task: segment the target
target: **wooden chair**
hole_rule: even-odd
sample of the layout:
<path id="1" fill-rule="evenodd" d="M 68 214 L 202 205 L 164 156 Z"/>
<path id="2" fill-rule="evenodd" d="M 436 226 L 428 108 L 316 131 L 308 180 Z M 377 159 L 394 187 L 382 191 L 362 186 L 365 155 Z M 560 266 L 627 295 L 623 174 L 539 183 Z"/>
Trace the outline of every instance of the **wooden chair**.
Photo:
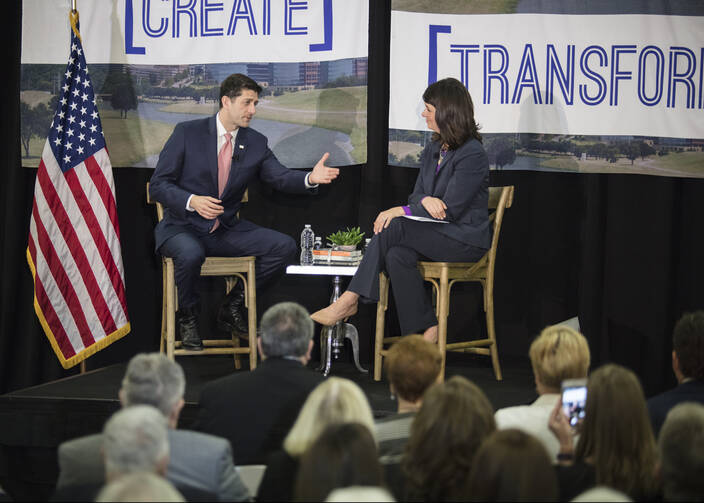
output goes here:
<path id="1" fill-rule="evenodd" d="M 226 279 L 226 295 L 235 286 L 237 277 L 243 281 L 245 296 L 245 304 L 248 308 L 248 331 L 249 347 L 240 347 L 240 337 L 233 331 L 231 340 L 223 339 L 202 339 L 204 350 L 196 351 L 181 349 L 181 341 L 175 341 L 176 323 L 175 314 L 178 309 L 178 299 L 175 281 L 173 258 L 162 257 L 162 278 L 163 286 L 162 319 L 160 345 L 160 353 L 165 351 L 169 358 L 179 355 L 198 355 L 233 354 L 236 370 L 241 368 L 240 355 L 249 355 L 250 370 L 254 370 L 257 364 L 256 323 L 256 296 L 255 257 L 246 255 L 245 257 L 207 257 L 201 268 L 201 276 L 220 276 Z M 156 205 L 158 222 L 163 219 L 164 210 L 159 202 L 150 200 L 149 186 L 147 182 L 147 203 Z M 248 195 L 246 191 L 242 201 L 247 202 Z"/>
<path id="2" fill-rule="evenodd" d="M 502 380 L 495 332 L 493 299 L 495 263 L 501 225 L 505 209 L 512 206 L 514 186 L 489 188 L 489 209 L 495 210 L 490 216 L 490 220 L 493 224 L 493 236 L 490 248 L 481 259 L 473 263 L 418 261 L 418 267 L 424 279 L 433 284 L 436 301 L 436 313 L 438 320 L 438 343 L 442 356 L 442 368 L 441 375 L 444 375 L 446 350 L 491 355 L 494 372 L 497 380 Z M 487 338 L 476 340 L 447 344 L 447 319 L 449 312 L 451 286 L 458 282 L 480 282 L 483 288 L 487 330 Z M 374 378 L 377 382 L 381 379 L 382 359 L 387 353 L 383 346 L 400 338 L 398 337 L 384 337 L 385 312 L 388 306 L 388 278 L 382 271 L 379 284 L 380 292 L 377 310 L 375 342 L 374 354 L 375 358 Z"/>

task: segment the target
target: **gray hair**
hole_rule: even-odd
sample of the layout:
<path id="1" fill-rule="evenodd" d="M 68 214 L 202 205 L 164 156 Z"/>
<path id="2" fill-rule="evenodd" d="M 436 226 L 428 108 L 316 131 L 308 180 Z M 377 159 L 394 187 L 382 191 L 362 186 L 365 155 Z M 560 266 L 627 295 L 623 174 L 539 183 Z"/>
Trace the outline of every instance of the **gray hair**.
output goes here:
<path id="1" fill-rule="evenodd" d="M 287 356 L 298 357 L 304 356 L 308 350 L 309 342 L 312 338 L 314 326 L 309 314 L 303 306 L 293 302 L 283 302 L 270 307 L 264 314 L 260 322 L 261 334 L 261 347 L 266 357 L 283 357 Z"/>
<path id="2" fill-rule="evenodd" d="M 103 430 L 103 449 L 105 458 L 106 478 L 109 480 L 120 475 L 143 471 L 156 472 L 162 464 L 168 464 L 169 448 L 166 417 L 153 407 L 146 405 L 135 405 L 121 410 L 114 414 L 107 422 Z"/>
<path id="3" fill-rule="evenodd" d="M 99 503 L 106 502 L 165 502 L 176 503 L 185 502 L 184 498 L 169 481 L 152 473 L 141 472 L 126 475 L 106 485 L 100 492 L 95 501 Z"/>
<path id="4" fill-rule="evenodd" d="M 701 501 L 704 494 L 704 479 L 702 475 L 704 471 L 704 405 L 697 403 L 682 403 L 672 408 L 668 414 L 660 432 L 658 445 L 660 453 L 663 483 L 664 497 L 665 501 Z"/>
<path id="5" fill-rule="evenodd" d="M 160 353 L 149 353 L 135 355 L 129 362 L 122 384 L 122 389 L 126 406 L 137 405 L 151 405 L 157 408 L 167 417 L 171 414 L 174 406 L 184 396 L 185 384 L 185 378 L 183 370 L 179 364 Z"/>

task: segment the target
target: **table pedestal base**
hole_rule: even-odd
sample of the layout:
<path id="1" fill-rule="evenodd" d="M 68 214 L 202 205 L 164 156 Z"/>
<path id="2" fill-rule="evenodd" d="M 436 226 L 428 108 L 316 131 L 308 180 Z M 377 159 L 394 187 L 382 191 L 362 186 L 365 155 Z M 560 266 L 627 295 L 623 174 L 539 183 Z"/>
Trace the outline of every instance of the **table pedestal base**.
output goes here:
<path id="1" fill-rule="evenodd" d="M 321 364 L 318 370 L 323 372 L 325 377 L 329 374 L 332 360 L 339 358 L 341 352 L 344 347 L 344 343 L 345 337 L 351 341 L 354 363 L 357 369 L 363 373 L 369 373 L 359 364 L 359 339 L 358 332 L 355 326 L 349 323 L 339 321 L 336 325 L 322 327 L 320 336 L 321 360 Z M 341 296 L 341 279 L 340 275 L 333 275 L 333 290 L 330 301 L 331 305 Z"/>

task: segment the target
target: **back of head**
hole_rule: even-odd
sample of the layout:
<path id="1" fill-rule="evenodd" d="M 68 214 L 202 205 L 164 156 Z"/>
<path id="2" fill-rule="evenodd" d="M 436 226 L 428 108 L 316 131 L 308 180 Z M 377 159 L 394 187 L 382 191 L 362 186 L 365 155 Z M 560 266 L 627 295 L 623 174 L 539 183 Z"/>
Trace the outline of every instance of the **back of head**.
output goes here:
<path id="1" fill-rule="evenodd" d="M 379 487 L 350 486 L 345 488 L 336 489 L 331 492 L 325 500 L 327 502 L 368 502 L 391 503 L 396 501 L 390 493 L 386 489 Z"/>
<path id="2" fill-rule="evenodd" d="M 421 497 L 426 500 L 444 500 L 463 497 L 463 492 L 466 479 L 471 470 L 473 458 L 483 440 L 496 429 L 493 409 L 486 396 L 475 384 L 460 376 L 454 376 L 444 383 L 433 385 L 424 396 L 423 403 L 411 427 L 411 434 L 402 461 L 402 469 L 410 484 L 411 498 Z"/>
<path id="3" fill-rule="evenodd" d="M 314 326 L 309 314 L 303 306 L 293 302 L 283 302 L 273 306 L 264 313 L 260 323 L 262 351 L 266 357 L 301 357 L 306 354 L 313 335 Z"/>
<path id="4" fill-rule="evenodd" d="M 147 354 L 138 354 L 130 360 L 122 383 L 121 396 L 124 402 L 124 406 L 141 405 L 150 405 L 161 411 L 163 415 L 167 417 L 171 414 L 175 404 L 183 398 L 185 387 L 185 378 L 183 370 L 178 363 L 159 353 L 151 353 Z"/>
<path id="5" fill-rule="evenodd" d="M 556 475 L 547 452 L 540 441 L 528 434 L 516 429 L 507 429 L 494 432 L 483 442 L 475 457 L 466 495 L 474 501 L 555 501 L 558 497 L 558 489 Z"/>
<path id="6" fill-rule="evenodd" d="M 704 501 L 704 405 L 696 403 L 683 403 L 674 407 L 668 414 L 661 430 L 658 442 L 660 457 L 664 497 L 668 501 Z"/>
<path id="7" fill-rule="evenodd" d="M 529 350 L 529 355 L 535 379 L 540 382 L 545 391 L 556 393 L 560 392 L 562 381 L 566 379 L 579 378 L 586 378 L 590 362 L 590 350 L 585 337 L 577 331 L 565 325 L 554 325 L 545 328 L 532 343 Z"/>
<path id="8" fill-rule="evenodd" d="M 673 347 L 678 359 L 680 372 L 687 378 L 691 378 L 700 380 L 704 380 L 704 311 L 697 311 L 692 313 L 687 313 L 683 315 L 676 325 L 673 334 Z"/>
<path id="9" fill-rule="evenodd" d="M 581 434 L 576 450 L 576 456 L 580 459 L 592 459 L 595 467 L 597 484 L 602 484 L 622 491 L 634 498 L 651 498 L 656 488 L 653 476 L 656 460 L 656 446 L 642 388 L 636 375 L 630 370 L 618 365 L 609 364 L 601 367 L 592 373 L 588 382 L 588 389 L 584 420 L 582 424 Z"/>
<path id="10" fill-rule="evenodd" d="M 308 397 L 303 406 L 296 421 L 291 429 L 284 442 L 284 450 L 293 457 L 301 456 L 313 443 L 327 426 L 347 422 L 355 422 L 366 426 L 371 432 L 375 431 L 373 416 L 367 399 L 359 386 L 349 380 L 335 377 L 330 377 L 314 389 Z"/>
<path id="11" fill-rule="evenodd" d="M 147 473 L 143 472 L 126 475 L 108 484 L 101 490 L 96 499 L 97 503 L 106 502 L 167 502 L 176 503 L 185 501 L 182 495 L 176 490 L 172 484 L 163 478 L 152 473 Z"/>
<path id="12" fill-rule="evenodd" d="M 367 427 L 358 423 L 342 423 L 328 426 L 306 452 L 302 455 L 295 489 L 296 499 L 300 501 L 323 501 L 333 489 L 351 486 L 381 486 L 383 482 L 383 475 L 374 438 Z"/>
<path id="13" fill-rule="evenodd" d="M 123 409 L 115 413 L 107 422 L 103 430 L 103 450 L 105 459 L 106 479 L 111 481 L 122 475 L 137 472 L 145 472 L 158 473 L 165 472 L 169 456 L 169 448 L 166 419 L 158 410 L 153 407 L 145 405 L 138 405 Z"/>
<path id="14" fill-rule="evenodd" d="M 399 341 L 392 345 L 385 360 L 388 378 L 396 394 L 403 399 L 410 402 L 416 402 L 421 399 L 427 389 L 436 382 L 441 370 L 442 356 L 436 345 L 426 340 L 421 335 L 410 335 L 400 339 Z"/>

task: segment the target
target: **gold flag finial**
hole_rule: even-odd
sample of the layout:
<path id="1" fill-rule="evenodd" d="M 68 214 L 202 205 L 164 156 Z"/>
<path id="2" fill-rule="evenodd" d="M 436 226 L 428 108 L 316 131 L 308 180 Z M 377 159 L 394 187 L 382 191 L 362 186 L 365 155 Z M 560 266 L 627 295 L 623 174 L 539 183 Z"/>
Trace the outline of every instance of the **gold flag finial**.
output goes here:
<path id="1" fill-rule="evenodd" d="M 69 14 L 71 27 L 74 33 L 78 39 L 82 41 L 79 31 L 78 27 L 79 15 L 78 11 L 76 7 L 77 0 L 72 0 L 72 9 Z"/>

